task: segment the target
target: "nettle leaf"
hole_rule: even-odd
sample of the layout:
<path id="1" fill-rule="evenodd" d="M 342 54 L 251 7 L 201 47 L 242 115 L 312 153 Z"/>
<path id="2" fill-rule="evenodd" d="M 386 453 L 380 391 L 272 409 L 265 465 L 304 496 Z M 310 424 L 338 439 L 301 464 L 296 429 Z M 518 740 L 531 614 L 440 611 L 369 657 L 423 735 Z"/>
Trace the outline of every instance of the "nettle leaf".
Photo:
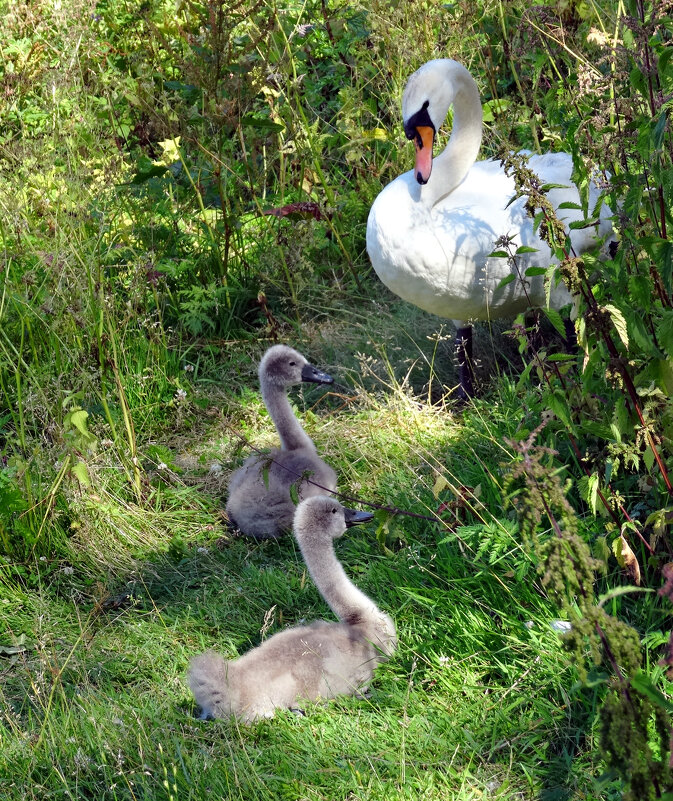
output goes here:
<path id="1" fill-rule="evenodd" d="M 670 713 L 673 713 L 673 704 L 653 683 L 651 679 L 643 670 L 639 670 L 631 679 L 631 684 L 636 690 L 647 697 L 652 703 Z"/>
<path id="2" fill-rule="evenodd" d="M 71 469 L 73 474 L 82 486 L 87 488 L 91 486 L 91 482 L 87 466 L 83 461 L 78 461 Z"/>
<path id="3" fill-rule="evenodd" d="M 241 118 L 241 123 L 244 125 L 272 132 L 279 132 L 285 130 L 285 126 L 283 124 L 275 122 L 266 117 L 258 117 L 251 115 L 246 115 Z"/>
<path id="4" fill-rule="evenodd" d="M 523 245 L 518 247 L 516 251 L 515 255 L 521 255 L 529 253 L 534 253 L 539 251 L 539 249 L 532 247 Z"/>
<path id="5" fill-rule="evenodd" d="M 673 242 L 657 237 L 644 237 L 640 241 L 656 266 L 658 272 L 664 284 L 666 291 L 670 294 L 672 289 L 673 261 Z"/>
<path id="6" fill-rule="evenodd" d="M 673 358 L 673 310 L 663 310 L 662 317 L 659 321 L 656 328 L 657 339 L 661 347 L 665 350 L 669 357 Z"/>
<path id="7" fill-rule="evenodd" d="M 645 368 L 635 376 L 635 382 L 637 387 L 645 387 L 653 382 L 670 398 L 673 394 L 673 360 L 669 359 L 651 359 Z"/>
<path id="8" fill-rule="evenodd" d="M 623 211 L 629 219 L 633 221 L 636 220 L 640 212 L 643 192 L 643 187 L 640 183 L 636 183 L 630 187 L 626 194 L 622 208 Z"/>
<path id="9" fill-rule="evenodd" d="M 569 429 L 573 429 L 570 410 L 565 394 L 559 390 L 552 392 L 546 393 L 544 399 L 548 407 Z"/>
<path id="10" fill-rule="evenodd" d="M 498 284 L 496 288 L 496 291 L 506 286 L 515 280 L 516 276 L 512 273 L 503 277 Z"/>
<path id="11" fill-rule="evenodd" d="M 663 83 L 668 78 L 673 80 L 673 70 L 671 67 L 671 61 L 673 54 L 673 49 L 669 47 L 664 47 L 658 51 L 657 67 L 660 79 Z"/>
<path id="12" fill-rule="evenodd" d="M 630 297 L 639 305 L 648 308 L 653 296 L 653 283 L 649 276 L 639 274 L 630 276 L 628 283 Z"/>
<path id="13" fill-rule="evenodd" d="M 530 277 L 534 276 L 543 275 L 547 273 L 547 268 L 543 267 L 532 266 L 525 270 L 525 277 Z"/>
<path id="14" fill-rule="evenodd" d="M 652 135 L 652 141 L 654 149 L 658 150 L 661 149 L 666 128 L 667 118 L 667 111 L 665 107 L 661 112 L 657 121 L 653 126 Z"/>
<path id="15" fill-rule="evenodd" d="M 69 415 L 71 424 L 80 431 L 81 434 L 88 438 L 91 435 L 87 428 L 86 422 L 89 415 L 87 411 L 82 409 L 74 411 Z"/>
<path id="16" fill-rule="evenodd" d="M 661 352 L 656 347 L 651 333 L 647 327 L 643 319 L 642 315 L 633 310 L 629 310 L 627 315 L 628 328 L 632 342 L 645 353 L 653 357 L 661 356 Z"/>
<path id="17" fill-rule="evenodd" d="M 293 503 L 296 507 L 299 503 L 299 497 L 298 493 L 297 482 L 295 482 L 290 485 L 289 492 L 290 490 L 290 497 Z"/>
<path id="18" fill-rule="evenodd" d="M 550 308 L 544 308 L 543 312 L 559 334 L 564 338 L 566 337 L 566 332 L 564 322 L 562 316 L 557 310 Z"/>
<path id="19" fill-rule="evenodd" d="M 627 324 L 623 314 L 615 305 L 608 304 L 603 308 L 609 313 L 616 330 L 625 348 L 628 349 L 629 343 Z"/>
<path id="20" fill-rule="evenodd" d="M 488 256 L 488 258 L 507 258 L 510 256 L 509 255 L 506 251 L 502 250 L 495 250 L 497 251 L 492 251 Z"/>
<path id="21" fill-rule="evenodd" d="M 145 170 L 139 170 L 134 176 L 130 182 L 133 185 L 139 185 L 144 183 L 153 178 L 163 176 L 168 171 L 168 167 L 165 165 L 153 165 Z"/>
<path id="22" fill-rule="evenodd" d="M 643 460 L 646 467 L 649 472 L 653 466 L 655 461 L 655 457 L 650 445 L 649 444 L 643 454 Z"/>
<path id="23" fill-rule="evenodd" d="M 581 205 L 570 201 L 564 201 L 558 205 L 558 209 L 568 209 L 577 210 L 581 211 L 582 209 Z"/>
<path id="24" fill-rule="evenodd" d="M 599 483 L 599 479 L 598 474 L 594 473 L 589 476 L 582 476 L 578 482 L 578 488 L 582 497 L 590 507 L 594 515 L 596 514 L 598 497 Z"/>

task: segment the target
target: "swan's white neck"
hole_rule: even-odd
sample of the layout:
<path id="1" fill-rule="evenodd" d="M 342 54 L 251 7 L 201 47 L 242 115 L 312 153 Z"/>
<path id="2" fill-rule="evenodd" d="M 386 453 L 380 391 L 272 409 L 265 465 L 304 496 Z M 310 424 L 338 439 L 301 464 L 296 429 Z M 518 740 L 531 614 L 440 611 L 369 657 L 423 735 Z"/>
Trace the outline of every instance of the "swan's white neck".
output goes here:
<path id="1" fill-rule="evenodd" d="M 333 542 L 306 535 L 299 542 L 303 557 L 313 580 L 321 594 L 339 620 L 350 625 L 377 626 L 382 614 L 374 602 L 351 582 L 334 552 Z"/>
<path id="2" fill-rule="evenodd" d="M 305 433 L 291 407 L 285 389 L 269 383 L 262 382 L 261 391 L 265 405 L 274 423 L 280 438 L 282 450 L 294 450 L 308 447 L 315 451 L 315 445 L 309 436 Z"/>
<path id="3" fill-rule="evenodd" d="M 404 99 L 403 112 L 409 108 L 412 114 L 411 102 L 418 98 L 418 109 L 427 98 L 431 101 L 428 110 L 437 131 L 443 123 L 452 104 L 454 112 L 451 136 L 445 150 L 434 159 L 432 172 L 428 183 L 420 188 L 420 200 L 429 207 L 434 205 L 462 182 L 478 156 L 482 137 L 482 107 L 477 85 L 467 69 L 457 62 L 450 59 L 437 59 L 426 64 L 415 73 L 418 77 L 411 85 Z"/>

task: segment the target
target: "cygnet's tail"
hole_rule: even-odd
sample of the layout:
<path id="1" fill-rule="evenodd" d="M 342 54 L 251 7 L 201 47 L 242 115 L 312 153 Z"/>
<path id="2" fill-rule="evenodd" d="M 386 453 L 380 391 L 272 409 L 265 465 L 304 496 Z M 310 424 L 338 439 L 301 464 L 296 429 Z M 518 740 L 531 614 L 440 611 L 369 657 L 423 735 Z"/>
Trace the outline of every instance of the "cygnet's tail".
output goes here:
<path id="1" fill-rule="evenodd" d="M 232 696 L 231 685 L 235 666 L 213 651 L 209 651 L 195 657 L 191 661 L 188 676 L 189 684 L 196 701 L 202 708 L 201 718 L 213 717 L 220 718 L 230 717 L 235 712 L 234 708 L 235 702 Z"/>

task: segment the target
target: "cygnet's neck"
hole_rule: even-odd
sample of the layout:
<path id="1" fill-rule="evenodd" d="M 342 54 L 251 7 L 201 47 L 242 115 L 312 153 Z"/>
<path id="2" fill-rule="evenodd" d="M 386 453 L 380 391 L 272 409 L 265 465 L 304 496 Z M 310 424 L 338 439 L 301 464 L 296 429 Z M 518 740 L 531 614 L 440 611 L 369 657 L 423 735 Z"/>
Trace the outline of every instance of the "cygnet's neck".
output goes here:
<path id="1" fill-rule="evenodd" d="M 315 451 L 315 446 L 310 437 L 305 433 L 293 411 L 289 402 L 285 388 L 262 382 L 261 392 L 266 407 L 274 423 L 280 438 L 282 450 L 295 450 L 301 448 L 310 448 Z"/>
<path id="2" fill-rule="evenodd" d="M 453 105 L 453 124 L 449 141 L 443 152 L 434 159 L 432 172 L 428 183 L 421 188 L 421 198 L 424 203 L 431 207 L 457 187 L 462 182 L 478 156 L 482 137 L 482 107 L 477 84 L 467 70 L 460 64 L 447 58 L 436 62 L 449 91 L 443 94 L 443 102 L 438 104 L 437 116 L 442 118 L 435 121 L 438 127 L 445 119 L 450 106 Z"/>
<path id="3" fill-rule="evenodd" d="M 381 614 L 376 604 L 350 581 L 334 552 L 333 542 L 306 534 L 298 539 L 303 557 L 312 578 L 322 596 L 339 620 L 350 625 L 359 625 L 376 624 Z"/>

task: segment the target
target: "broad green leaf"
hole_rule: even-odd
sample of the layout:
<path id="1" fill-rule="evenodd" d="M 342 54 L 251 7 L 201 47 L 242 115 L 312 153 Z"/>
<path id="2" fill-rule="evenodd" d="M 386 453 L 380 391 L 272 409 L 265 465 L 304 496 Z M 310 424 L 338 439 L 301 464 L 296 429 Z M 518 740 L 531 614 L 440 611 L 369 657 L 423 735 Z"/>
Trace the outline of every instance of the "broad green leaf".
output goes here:
<path id="1" fill-rule="evenodd" d="M 569 229 L 574 230 L 582 230 L 590 227 L 594 227 L 600 221 L 599 218 L 593 217 L 592 218 L 570 222 L 568 225 Z"/>
<path id="2" fill-rule="evenodd" d="M 168 168 L 166 165 L 154 165 L 147 170 L 141 172 L 139 171 L 132 179 L 130 183 L 134 185 L 138 185 L 146 182 L 152 178 L 162 176 L 167 172 Z"/>
<path id="3" fill-rule="evenodd" d="M 564 201 L 558 205 L 558 209 L 563 209 L 582 210 L 581 205 L 570 201 Z"/>
<path id="4" fill-rule="evenodd" d="M 550 392 L 546 394 L 544 399 L 550 409 L 567 427 L 573 429 L 569 406 L 565 394 L 560 391 L 556 392 Z"/>
<path id="5" fill-rule="evenodd" d="M 494 121 L 496 115 L 501 115 L 511 106 L 511 101 L 505 99 L 495 98 L 491 100 L 483 103 L 483 121 L 487 123 Z"/>
<path id="6" fill-rule="evenodd" d="M 631 678 L 631 685 L 639 692 L 647 697 L 654 704 L 670 713 L 673 713 L 673 704 L 653 683 L 650 677 L 644 671 L 640 670 Z"/>
<path id="7" fill-rule="evenodd" d="M 566 337 L 566 331 L 562 316 L 557 310 L 550 308 L 544 308 L 542 311 L 560 335 L 564 338 Z"/>
<path id="8" fill-rule="evenodd" d="M 652 141 L 654 149 L 657 150 L 661 149 L 667 122 L 667 110 L 665 107 L 660 113 L 658 119 L 653 127 L 652 134 Z"/>
<path id="9" fill-rule="evenodd" d="M 532 266 L 526 269 L 525 274 L 526 277 L 530 277 L 534 276 L 543 275 L 547 273 L 547 268 L 543 267 Z"/>
<path id="10" fill-rule="evenodd" d="M 530 253 L 534 253 L 539 251 L 539 249 L 532 247 L 523 245 L 518 247 L 516 251 L 515 255 L 520 255 Z"/>
<path id="11" fill-rule="evenodd" d="M 488 256 L 488 258 L 509 258 L 509 254 L 505 251 L 501 250 L 495 250 L 497 251 L 492 251 Z"/>
<path id="12" fill-rule="evenodd" d="M 604 308 L 609 313 L 616 330 L 625 348 L 628 349 L 629 344 L 629 340 L 626 321 L 621 311 L 615 306 L 608 303 Z"/>
<path id="13" fill-rule="evenodd" d="M 598 474 L 594 473 L 588 476 L 582 476 L 578 482 L 578 488 L 584 500 L 590 507 L 594 515 L 596 514 L 598 498 L 599 480 Z"/>
<path id="14" fill-rule="evenodd" d="M 665 350 L 669 357 L 673 358 L 673 311 L 666 309 L 662 311 L 662 316 L 657 325 L 656 329 L 657 339 L 661 347 Z"/>
<path id="15" fill-rule="evenodd" d="M 72 468 L 72 472 L 83 487 L 91 487 L 91 482 L 87 466 L 83 461 L 78 461 Z"/>
<path id="16" fill-rule="evenodd" d="M 503 277 L 498 284 L 496 288 L 496 291 L 506 286 L 515 280 L 516 276 L 512 273 Z"/>
<path id="17" fill-rule="evenodd" d="M 279 132 L 285 130 L 285 126 L 283 124 L 275 122 L 265 117 L 256 117 L 252 115 L 246 115 L 241 118 L 241 124 L 263 130 L 267 130 L 273 132 Z"/>
<path id="18" fill-rule="evenodd" d="M 69 417 L 71 424 L 76 428 L 87 438 L 91 436 L 91 435 L 87 428 L 86 422 L 89 415 L 87 411 L 80 409 L 72 412 Z"/>

